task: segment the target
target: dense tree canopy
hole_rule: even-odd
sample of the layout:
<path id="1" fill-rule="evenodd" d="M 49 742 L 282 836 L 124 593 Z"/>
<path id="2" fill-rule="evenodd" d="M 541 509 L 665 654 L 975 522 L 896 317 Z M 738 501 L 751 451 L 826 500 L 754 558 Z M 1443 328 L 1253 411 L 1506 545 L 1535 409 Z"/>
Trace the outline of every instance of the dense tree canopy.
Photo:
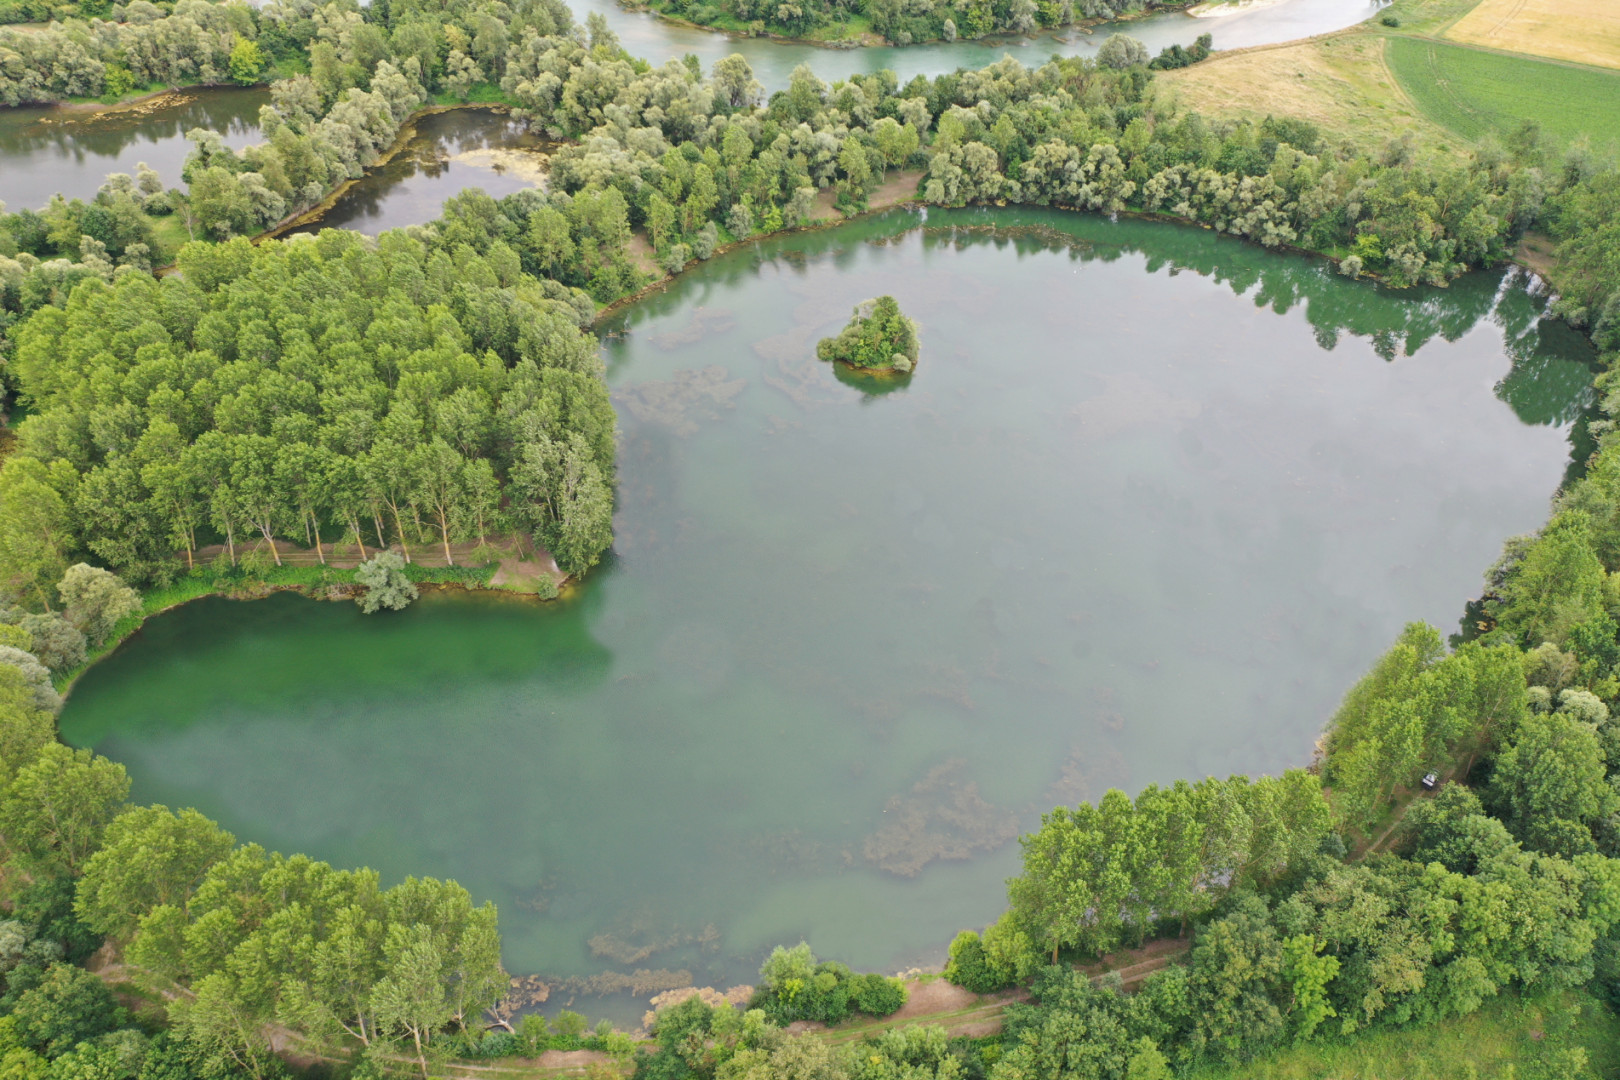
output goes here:
<path id="1" fill-rule="evenodd" d="M 919 346 L 915 322 L 903 314 L 893 296 L 883 296 L 857 304 L 850 322 L 838 335 L 822 339 L 817 345 L 817 354 L 822 360 L 836 361 L 862 369 L 889 369 L 904 372 L 912 371 L 918 356 Z"/>
<path id="2" fill-rule="evenodd" d="M 19 332 L 17 371 L 36 412 L 21 426 L 22 456 L 70 511 L 45 554 L 88 551 L 134 581 L 165 577 L 209 535 L 221 537 L 233 559 L 242 544 L 259 541 L 278 562 L 277 536 L 316 544 L 324 532 L 359 547 L 438 545 L 452 563 L 451 544 L 515 527 L 533 529 L 572 571 L 594 564 L 609 540 L 614 423 L 593 341 L 577 329 L 577 307 L 522 271 L 518 255 L 501 243 L 482 256 L 464 244 L 437 244 L 393 233 L 374 246 L 351 233 L 288 242 L 187 247 L 179 274 L 160 282 L 142 275 L 85 284 L 64 307 L 41 310 Z"/>

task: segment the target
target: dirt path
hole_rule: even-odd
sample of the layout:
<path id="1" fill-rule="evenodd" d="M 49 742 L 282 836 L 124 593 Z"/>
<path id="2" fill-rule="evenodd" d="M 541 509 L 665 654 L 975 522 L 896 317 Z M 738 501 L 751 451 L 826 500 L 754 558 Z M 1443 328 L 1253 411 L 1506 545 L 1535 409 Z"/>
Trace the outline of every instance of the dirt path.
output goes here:
<path id="1" fill-rule="evenodd" d="M 553 556 L 526 534 L 491 539 L 486 550 L 480 551 L 481 545 L 473 540 L 450 544 L 450 559 L 458 566 L 487 566 L 491 551 L 498 556 L 498 567 L 490 582 L 492 586 L 533 593 L 539 578 L 548 577 L 560 587 L 567 577 L 559 568 Z M 311 567 L 324 565 L 339 569 L 351 569 L 383 550 L 369 544 L 362 550 L 352 542 L 324 545 L 319 552 L 277 538 L 275 552 L 283 566 Z M 443 567 L 448 565 L 443 544 L 413 544 L 409 551 L 410 562 L 425 567 Z M 272 560 L 270 547 L 261 537 L 251 543 L 245 542 L 235 545 L 238 559 L 251 553 Z M 199 548 L 192 557 L 199 565 L 212 561 L 227 553 L 224 545 L 216 544 Z M 386 550 L 404 554 L 400 545 L 394 542 Z"/>

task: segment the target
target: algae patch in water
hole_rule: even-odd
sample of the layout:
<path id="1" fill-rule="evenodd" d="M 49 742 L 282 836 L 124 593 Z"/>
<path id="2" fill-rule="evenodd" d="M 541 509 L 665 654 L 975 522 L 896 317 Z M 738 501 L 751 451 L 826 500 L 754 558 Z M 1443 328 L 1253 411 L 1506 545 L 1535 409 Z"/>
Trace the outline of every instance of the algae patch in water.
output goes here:
<path id="1" fill-rule="evenodd" d="M 915 877 L 931 860 L 968 860 L 975 851 L 995 849 L 1018 835 L 1018 816 L 1011 811 L 991 805 L 980 796 L 976 783 L 961 776 L 966 759 L 956 758 L 935 767 L 907 793 L 893 796 L 884 809 L 885 825 L 867 837 L 862 848 L 865 860 L 881 869 L 905 877 Z"/>

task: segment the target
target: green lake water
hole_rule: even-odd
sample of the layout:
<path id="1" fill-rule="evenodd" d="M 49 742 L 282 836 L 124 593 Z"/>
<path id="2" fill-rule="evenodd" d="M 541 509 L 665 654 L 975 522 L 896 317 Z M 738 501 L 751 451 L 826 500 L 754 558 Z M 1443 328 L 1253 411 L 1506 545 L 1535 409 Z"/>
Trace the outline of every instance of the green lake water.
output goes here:
<path id="1" fill-rule="evenodd" d="M 1590 381 L 1587 348 L 1509 273 L 1471 275 L 1445 290 L 1388 291 L 1197 229 L 1030 210 L 890 214 L 743 248 L 697 267 L 611 323 L 603 348 L 623 435 L 615 555 L 563 601 L 548 605 L 438 593 L 403 613 L 363 617 L 354 606 L 283 596 L 247 604 L 208 599 L 159 618 L 81 680 L 60 720 L 65 738 L 127 764 L 138 800 L 197 806 L 247 840 L 382 872 L 450 876 L 499 904 L 509 970 L 562 976 L 663 967 L 721 987 L 750 978 L 770 945 L 807 938 L 821 955 L 883 971 L 940 960 L 953 932 L 995 918 L 1018 857 L 1014 836 L 1051 806 L 1159 780 L 1301 766 L 1342 693 L 1412 618 L 1453 628 L 1505 536 L 1537 527 L 1569 463 Z M 840 328 L 857 301 L 890 292 L 920 324 L 921 362 L 909 382 L 865 383 L 813 359 L 815 340 Z"/>

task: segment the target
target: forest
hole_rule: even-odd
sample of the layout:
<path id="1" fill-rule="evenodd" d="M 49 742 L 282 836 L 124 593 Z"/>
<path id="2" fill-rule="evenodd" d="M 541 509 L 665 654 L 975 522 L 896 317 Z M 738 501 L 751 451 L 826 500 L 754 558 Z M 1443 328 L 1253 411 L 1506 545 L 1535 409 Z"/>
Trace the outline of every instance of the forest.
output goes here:
<path id="1" fill-rule="evenodd" d="M 586 570 L 611 544 L 614 423 L 590 326 L 599 307 L 645 284 L 628 251 L 638 230 L 671 272 L 731 241 L 809 222 L 823 190 L 854 213 L 889 170 L 921 171 L 920 197 L 941 206 L 1003 201 L 1174 217 L 1255 241 L 1334 255 L 1343 274 L 1434 285 L 1505 258 L 1527 228 L 1558 242 L 1558 313 L 1589 333 L 1602 355 L 1597 452 L 1536 535 L 1511 539 L 1484 581 L 1484 602 L 1457 642 L 1415 624 L 1351 691 L 1325 733 L 1315 772 L 1182 783 L 1052 811 L 1028 838 L 1003 917 L 954 941 L 946 976 L 977 992 L 1028 984 L 1002 1039 L 965 1046 L 932 1027 L 889 1032 L 844 1051 L 780 1030 L 808 1013 L 892 1012 L 896 988 L 793 949 L 767 959 L 759 996 L 742 1011 L 693 998 L 662 1013 L 635 1068 L 646 1076 L 1157 1077 L 1314 1040 L 1465 1016 L 1501 993 L 1576 988 L 1620 996 L 1620 734 L 1612 718 L 1620 688 L 1620 411 L 1620 174 L 1585 147 L 1555 154 L 1533 133 L 1462 159 L 1426 159 L 1398 140 L 1372 156 L 1331 144 L 1302 120 L 1215 124 L 1157 98 L 1146 56 L 994 66 L 901 84 L 888 72 L 826 85 L 805 67 L 767 101 L 743 58 L 650 66 L 627 55 L 601 23 L 577 31 L 562 8 L 272 3 L 257 12 L 184 0 L 170 11 L 136 0 L 123 23 L 71 22 L 38 34 L 0 33 L 0 96 L 9 102 L 98 95 L 146 80 L 223 81 L 247 41 L 266 66 L 306 58 L 310 72 L 276 82 L 261 145 L 238 153 L 199 135 L 181 191 L 152 176 L 113 177 L 92 203 L 60 201 L 0 216 L 0 319 L 6 391 L 27 405 L 0 494 L 0 830 L 9 918 L 0 923 L 0 1054 L 26 1077 L 266 1079 L 284 1067 L 269 1049 L 271 1024 L 316 1044 L 362 1050 L 355 1071 L 431 1073 L 445 1056 L 593 1045 L 631 1059 L 625 1039 L 566 1020 L 484 1034 L 482 1012 L 504 992 L 495 912 L 452 883 L 414 879 L 384 891 L 375 876 L 244 846 L 196 812 L 130 805 L 123 767 L 56 741 L 54 682 L 140 608 L 139 587 L 183 577 L 210 544 L 230 558 L 279 558 L 278 544 L 415 551 L 530 529 L 569 569 Z M 496 82 L 534 128 L 560 140 L 548 191 L 452 199 L 439 221 L 367 240 L 350 233 L 250 244 L 246 238 L 358 173 L 424 101 Z M 183 991 L 163 1029 L 132 1016 L 82 964 L 107 941 L 148 975 Z M 1132 995 L 1078 976 L 1072 962 L 1158 937 L 1185 938 L 1190 951 Z M 183 213 L 196 236 L 157 279 L 150 218 Z M 1445 782 L 1436 796 L 1413 798 L 1420 775 L 1439 767 Z"/>

